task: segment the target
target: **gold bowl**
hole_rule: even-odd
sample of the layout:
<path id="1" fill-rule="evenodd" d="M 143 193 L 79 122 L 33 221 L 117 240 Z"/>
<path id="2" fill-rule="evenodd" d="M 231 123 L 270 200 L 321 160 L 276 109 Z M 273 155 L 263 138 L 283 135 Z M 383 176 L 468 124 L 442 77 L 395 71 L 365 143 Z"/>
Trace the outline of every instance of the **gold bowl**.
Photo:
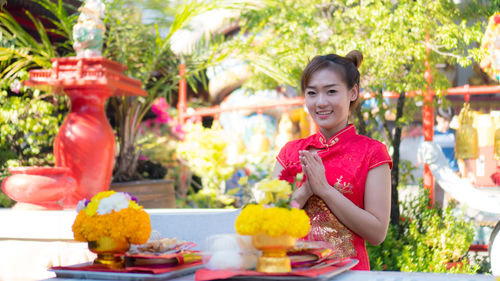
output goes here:
<path id="1" fill-rule="evenodd" d="M 282 235 L 277 237 L 273 237 L 266 234 L 261 233 L 252 236 L 252 242 L 254 247 L 262 251 L 262 255 L 258 258 L 257 271 L 271 273 L 283 273 L 291 271 L 291 267 L 290 260 L 287 255 L 287 250 L 295 246 L 296 238 L 286 235 Z"/>
<path id="2" fill-rule="evenodd" d="M 107 236 L 95 241 L 88 241 L 88 247 L 90 251 L 97 254 L 97 258 L 94 260 L 94 264 L 101 264 L 113 269 L 120 269 L 124 268 L 124 262 L 123 255 L 129 250 L 130 244 L 124 239 L 115 239 Z"/>

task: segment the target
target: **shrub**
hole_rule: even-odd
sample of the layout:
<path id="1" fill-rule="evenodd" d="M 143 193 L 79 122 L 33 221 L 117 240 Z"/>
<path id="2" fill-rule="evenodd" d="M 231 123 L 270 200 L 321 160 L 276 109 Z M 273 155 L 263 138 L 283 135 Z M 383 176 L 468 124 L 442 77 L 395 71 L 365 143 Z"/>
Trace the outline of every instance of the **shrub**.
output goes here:
<path id="1" fill-rule="evenodd" d="M 383 270 L 413 272 L 447 272 L 476 273 L 479 269 L 478 265 L 471 265 L 466 255 L 474 236 L 473 224 L 464 220 L 463 216 L 453 213 L 453 206 L 449 206 L 444 210 L 436 206 L 430 206 L 429 192 L 420 187 L 418 196 L 401 204 L 402 210 L 400 223 L 396 226 L 390 225 L 385 241 L 379 246 L 367 245 L 372 270 Z"/>
<path id="2" fill-rule="evenodd" d="M 9 84 L 4 80 L 0 86 L 0 103 L 2 106 L 0 109 L 0 180 L 9 175 L 7 168 L 15 166 L 44 166 L 48 165 L 53 166 L 54 159 L 52 152 L 53 142 L 63 117 L 67 109 L 64 103 L 59 103 L 57 97 L 49 96 L 46 101 L 39 91 L 34 91 L 22 86 L 20 80 L 15 80 L 17 85 Z M 14 203 L 0 191 L 0 207 L 8 207 Z M 26 77 L 28 73 L 20 73 L 21 79 Z"/>

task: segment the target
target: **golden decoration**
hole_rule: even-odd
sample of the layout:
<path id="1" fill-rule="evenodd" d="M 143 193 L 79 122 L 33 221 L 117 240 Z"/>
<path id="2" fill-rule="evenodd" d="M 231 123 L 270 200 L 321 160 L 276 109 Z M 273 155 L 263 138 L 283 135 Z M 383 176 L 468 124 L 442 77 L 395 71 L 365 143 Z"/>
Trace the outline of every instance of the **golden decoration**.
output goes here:
<path id="1" fill-rule="evenodd" d="M 287 255 L 287 249 L 291 249 L 295 246 L 296 238 L 288 235 L 283 235 L 276 237 L 261 233 L 252 236 L 252 242 L 255 248 L 262 251 L 262 255 L 258 257 L 257 271 L 269 273 L 280 273 L 291 272 L 291 267 L 290 260 Z"/>
<path id="2" fill-rule="evenodd" d="M 460 125 L 456 132 L 456 136 L 455 153 L 457 159 L 473 159 L 477 158 L 479 154 L 478 143 L 478 135 L 477 130 L 473 127 L 474 119 L 474 113 L 470 109 L 470 103 L 465 103 L 459 115 L 459 123 Z"/>
<path id="3" fill-rule="evenodd" d="M 107 236 L 101 238 L 96 241 L 88 241 L 88 247 L 90 251 L 97 254 L 97 258 L 94 260 L 94 264 L 101 264 L 113 269 L 120 269 L 124 268 L 124 262 L 123 255 L 128 251 L 130 244 L 124 239 L 115 239 Z"/>

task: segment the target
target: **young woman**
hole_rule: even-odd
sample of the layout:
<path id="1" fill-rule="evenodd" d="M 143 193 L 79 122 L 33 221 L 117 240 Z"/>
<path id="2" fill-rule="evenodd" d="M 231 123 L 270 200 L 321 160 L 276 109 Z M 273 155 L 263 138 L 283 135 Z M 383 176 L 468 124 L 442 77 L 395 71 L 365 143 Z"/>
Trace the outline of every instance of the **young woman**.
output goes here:
<path id="1" fill-rule="evenodd" d="M 390 172 L 392 162 L 384 144 L 356 133 L 354 126 L 348 123 L 349 115 L 359 101 L 359 67 L 363 58 L 360 51 L 352 51 L 344 57 L 333 54 L 313 58 L 302 73 L 301 86 L 308 112 L 319 128 L 319 132 L 309 137 L 289 142 L 280 151 L 273 174 L 276 178 L 287 169 L 303 171 L 305 178 L 300 188 L 296 189 L 292 195 L 293 200 L 309 214 L 312 227 L 305 240 L 328 241 L 336 250 L 336 258 L 356 257 L 359 261 L 354 270 L 370 270 L 365 240 L 374 245 L 381 243 L 385 238 L 389 222 L 391 185 Z"/>

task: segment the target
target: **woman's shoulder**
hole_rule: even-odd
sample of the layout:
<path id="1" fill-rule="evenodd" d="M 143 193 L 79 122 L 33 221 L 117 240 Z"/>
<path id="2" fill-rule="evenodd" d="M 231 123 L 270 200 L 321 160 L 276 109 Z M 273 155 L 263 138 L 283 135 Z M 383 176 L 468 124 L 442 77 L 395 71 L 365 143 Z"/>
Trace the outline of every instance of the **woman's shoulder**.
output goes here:
<path id="1" fill-rule="evenodd" d="M 298 149 L 300 150 L 305 148 L 313 140 L 315 135 L 314 134 L 308 137 L 298 139 L 287 142 L 284 147 L 291 149 Z"/>
<path id="2" fill-rule="evenodd" d="M 368 159 L 369 169 L 371 169 L 383 164 L 387 163 L 392 170 L 392 161 L 390 156 L 386 145 L 380 141 L 363 135 L 358 135 L 357 138 L 358 143 L 352 147 L 356 147 L 356 151 L 361 154 L 365 155 L 366 159 Z"/>
<path id="3" fill-rule="evenodd" d="M 309 143 L 310 143 L 313 136 L 303 138 L 290 141 L 285 144 L 280 150 L 280 151 L 277 156 L 277 160 L 285 167 L 290 163 L 294 163 L 294 162 L 298 161 L 299 153 L 300 150 L 305 150 Z"/>
<path id="4" fill-rule="evenodd" d="M 364 145 L 369 146 L 374 147 L 372 146 L 381 147 L 386 147 L 386 145 L 380 141 L 369 137 L 367 136 L 361 135 L 357 134 L 359 135 L 356 135 L 355 142 L 358 142 L 358 144 L 366 144 Z"/>

